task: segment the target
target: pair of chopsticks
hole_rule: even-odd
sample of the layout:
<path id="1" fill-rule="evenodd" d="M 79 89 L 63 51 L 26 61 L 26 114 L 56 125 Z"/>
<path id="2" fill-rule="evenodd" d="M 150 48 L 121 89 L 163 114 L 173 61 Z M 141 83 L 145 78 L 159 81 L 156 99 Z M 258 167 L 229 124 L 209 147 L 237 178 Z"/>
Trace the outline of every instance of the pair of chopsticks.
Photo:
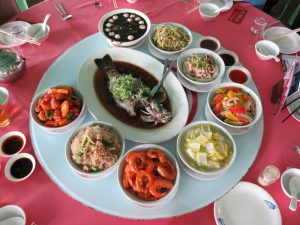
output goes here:
<path id="1" fill-rule="evenodd" d="M 189 14 L 199 9 L 200 8 L 200 4 L 187 11 L 187 14 Z"/>
<path id="2" fill-rule="evenodd" d="M 12 34 L 6 30 L 5 29 L 1 29 L 0 27 L 0 33 L 3 33 L 16 39 L 16 40 L 23 41 L 33 44 L 40 46 L 41 44 L 41 42 L 35 41 L 28 38 L 19 36 Z"/>
<path id="3" fill-rule="evenodd" d="M 299 32 L 300 32 L 300 28 L 296 28 L 298 29 L 295 29 L 285 33 L 273 35 L 272 36 L 267 38 L 268 40 L 273 41 L 281 39 L 286 37 L 294 33 Z"/>
<path id="4" fill-rule="evenodd" d="M 289 119 L 295 112 L 300 109 L 300 104 L 299 106 L 295 108 L 291 113 L 290 111 L 290 114 L 282 120 L 282 123 Z M 299 96 L 287 104 L 281 109 L 283 109 L 287 107 L 291 104 L 298 100 L 299 98 L 300 100 L 300 96 Z"/>
<path id="5" fill-rule="evenodd" d="M 118 8 L 117 0 L 112 0 L 112 5 L 113 3 L 114 8 Z"/>

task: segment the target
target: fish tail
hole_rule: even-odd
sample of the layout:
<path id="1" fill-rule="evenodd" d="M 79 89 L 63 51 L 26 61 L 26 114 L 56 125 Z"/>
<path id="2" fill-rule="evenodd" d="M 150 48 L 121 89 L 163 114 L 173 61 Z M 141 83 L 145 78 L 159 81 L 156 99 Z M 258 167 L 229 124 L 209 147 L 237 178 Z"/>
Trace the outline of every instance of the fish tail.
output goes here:
<path id="1" fill-rule="evenodd" d="M 102 58 L 100 58 L 94 59 L 94 61 L 100 70 L 103 70 L 101 71 L 107 72 L 111 70 L 112 69 L 114 69 L 114 66 L 112 58 L 107 54 Z"/>

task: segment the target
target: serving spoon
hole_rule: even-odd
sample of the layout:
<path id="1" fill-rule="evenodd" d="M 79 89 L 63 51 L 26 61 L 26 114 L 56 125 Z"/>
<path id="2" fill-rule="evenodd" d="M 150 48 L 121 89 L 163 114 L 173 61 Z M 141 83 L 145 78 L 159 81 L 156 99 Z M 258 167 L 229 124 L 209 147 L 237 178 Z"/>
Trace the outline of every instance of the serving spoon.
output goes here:
<path id="1" fill-rule="evenodd" d="M 297 196 L 299 192 L 300 194 L 300 177 L 296 176 L 293 176 L 289 182 L 289 187 L 292 197 L 292 199 L 290 203 L 289 208 L 294 211 L 296 211 L 297 207 Z"/>

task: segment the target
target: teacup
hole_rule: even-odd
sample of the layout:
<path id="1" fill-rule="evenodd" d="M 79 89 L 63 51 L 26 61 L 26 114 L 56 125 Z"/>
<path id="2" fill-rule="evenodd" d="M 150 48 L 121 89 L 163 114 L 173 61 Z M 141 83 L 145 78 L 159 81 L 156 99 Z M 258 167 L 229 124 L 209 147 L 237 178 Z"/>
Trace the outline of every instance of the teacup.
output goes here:
<path id="1" fill-rule="evenodd" d="M 220 9 L 217 5 L 210 3 L 203 3 L 202 5 L 201 3 L 199 10 L 200 14 L 203 19 L 203 20 L 208 21 L 212 20 L 217 17 L 220 13 Z"/>

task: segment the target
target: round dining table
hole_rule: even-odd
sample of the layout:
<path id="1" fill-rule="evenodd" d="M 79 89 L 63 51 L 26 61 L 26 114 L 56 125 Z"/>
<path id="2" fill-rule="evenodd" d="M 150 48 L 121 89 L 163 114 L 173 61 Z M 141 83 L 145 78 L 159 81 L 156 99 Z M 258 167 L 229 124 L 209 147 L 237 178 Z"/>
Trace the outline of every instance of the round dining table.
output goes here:
<path id="1" fill-rule="evenodd" d="M 144 217 L 148 219 L 136 219 L 125 216 L 111 214 L 98 210 L 75 199 L 60 186 L 48 173 L 36 153 L 32 128 L 30 124 L 30 104 L 41 80 L 51 66 L 61 55 L 71 51 L 73 46 L 84 41 L 99 32 L 98 24 L 102 16 L 108 12 L 117 8 L 132 8 L 143 12 L 149 16 L 152 24 L 157 24 L 165 22 L 174 22 L 184 25 L 194 33 L 203 36 L 213 36 L 219 40 L 223 48 L 233 51 L 237 54 L 242 65 L 250 71 L 254 82 L 261 99 L 263 110 L 263 120 L 261 120 L 263 132 L 262 141 L 257 140 L 259 148 L 254 161 L 241 180 L 259 185 L 257 179 L 259 175 L 267 165 L 275 165 L 282 173 L 289 168 L 300 168 L 300 155 L 296 150 L 296 145 L 300 146 L 300 123 L 292 117 L 283 123 L 282 121 L 289 113 L 286 108 L 275 117 L 277 106 L 271 102 L 272 88 L 284 75 L 283 66 L 274 60 L 262 61 L 256 55 L 254 47 L 247 45 L 246 41 L 250 34 L 250 28 L 255 17 L 264 17 L 269 24 L 276 20 L 248 3 L 242 2 L 235 3 L 213 20 L 209 21 L 204 21 L 197 10 L 191 13 L 186 12 L 193 7 L 192 1 L 174 0 L 140 0 L 133 4 L 123 0 L 112 1 L 108 0 L 100 0 L 102 7 L 94 7 L 94 0 L 65 0 L 61 1 L 72 18 L 65 21 L 52 5 L 58 2 L 54 0 L 46 0 L 13 17 L 10 21 L 24 21 L 32 24 L 42 22 L 47 13 L 51 14 L 48 24 L 50 28 L 50 34 L 47 40 L 38 46 L 29 43 L 13 48 L 26 58 L 26 71 L 21 78 L 11 83 L 1 83 L 0 86 L 7 88 L 10 94 L 7 109 L 11 115 L 11 122 L 6 128 L 0 128 L 0 136 L 10 131 L 19 131 L 25 134 L 27 141 L 26 145 L 22 152 L 30 153 L 36 158 L 37 164 L 33 174 L 26 180 L 19 182 L 13 182 L 7 179 L 4 173 L 4 168 L 9 158 L 0 157 L 0 207 L 7 205 L 17 205 L 23 208 L 26 214 L 26 225 L 35 225 L 118 224 L 128 225 L 151 224 L 163 225 L 170 224 L 200 224 L 211 225 L 216 224 L 213 211 L 214 207 L 213 202 L 189 212 L 169 214 L 166 218 Z M 275 183 L 263 188 L 274 198 L 281 212 L 282 224 L 287 225 L 295 225 L 300 223 L 300 214 L 289 209 L 290 198 L 285 195 L 281 187 L 280 178 Z M 206 195 L 206 190 L 197 190 L 197 194 Z M 181 203 L 188 204 L 184 199 L 181 195 Z M 47 147 L 51 149 L 51 143 L 44 143 Z M 59 151 L 53 147 L 52 152 Z M 144 218 L 140 214 L 137 218 Z M 51 80 L 48 74 L 47 79 Z"/>

